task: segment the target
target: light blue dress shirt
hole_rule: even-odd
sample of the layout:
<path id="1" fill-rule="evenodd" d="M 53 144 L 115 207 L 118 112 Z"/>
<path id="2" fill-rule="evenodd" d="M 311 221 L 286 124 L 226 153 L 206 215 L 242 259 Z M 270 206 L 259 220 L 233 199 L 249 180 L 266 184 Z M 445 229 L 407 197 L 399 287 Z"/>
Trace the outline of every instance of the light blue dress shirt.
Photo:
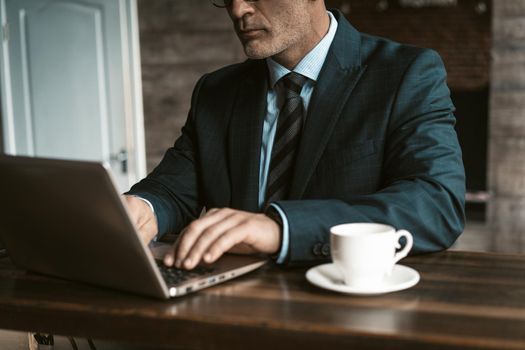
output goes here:
<path id="1" fill-rule="evenodd" d="M 283 105 L 283 93 L 276 84 L 279 80 L 291 71 L 276 62 L 270 58 L 266 59 L 269 71 L 269 89 L 267 95 L 267 109 L 266 116 L 264 120 L 261 151 L 259 181 L 258 203 L 261 210 L 264 204 L 267 183 L 267 178 L 269 169 L 274 138 L 277 126 L 277 119 L 280 109 Z M 328 32 L 323 38 L 298 64 L 293 71 L 309 78 L 303 87 L 300 95 L 303 101 L 305 111 L 307 111 L 312 94 L 319 74 L 324 63 L 338 26 L 337 21 L 331 12 L 327 11 L 330 18 L 330 24 Z M 289 247 L 289 223 L 282 209 L 276 204 L 272 203 L 271 206 L 275 208 L 280 215 L 283 222 L 283 229 L 281 246 L 276 263 L 281 264 L 285 261 Z M 155 214 L 154 206 L 146 199 L 138 197 L 149 205 Z M 154 241 L 158 240 L 158 235 L 154 237 Z"/>
<path id="2" fill-rule="evenodd" d="M 269 70 L 269 87 L 267 97 L 267 110 L 263 128 L 261 152 L 260 162 L 258 203 L 261 209 L 264 204 L 269 169 L 274 138 L 277 127 L 277 119 L 280 108 L 284 105 L 283 96 L 283 92 L 279 90 L 280 86 L 275 83 L 291 71 L 276 62 L 270 58 L 265 59 Z M 293 71 L 302 75 L 308 78 L 300 94 L 304 105 L 304 110 L 307 111 L 312 94 L 319 74 L 324 63 L 338 26 L 337 21 L 334 17 L 331 12 L 327 12 L 330 18 L 330 26 L 327 33 L 324 37 L 298 64 Z M 282 241 L 280 250 L 277 259 L 279 265 L 285 261 L 289 247 L 289 223 L 282 209 L 276 204 L 272 203 L 271 205 L 280 214 L 283 224 Z"/>

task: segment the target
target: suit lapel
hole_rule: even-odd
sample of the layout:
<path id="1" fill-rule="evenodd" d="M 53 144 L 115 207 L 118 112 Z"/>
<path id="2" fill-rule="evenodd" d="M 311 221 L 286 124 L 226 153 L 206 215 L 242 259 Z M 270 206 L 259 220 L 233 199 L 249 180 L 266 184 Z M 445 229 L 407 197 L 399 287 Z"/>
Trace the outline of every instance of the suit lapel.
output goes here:
<path id="1" fill-rule="evenodd" d="M 337 10 L 334 14 L 338 22 L 338 28 L 313 92 L 310 102 L 297 157 L 290 195 L 290 199 L 298 199 L 302 197 L 308 183 L 333 131 L 335 125 L 340 116 L 342 109 L 366 67 L 362 65 L 360 52 L 361 42 L 360 34 L 344 18 Z"/>
<path id="2" fill-rule="evenodd" d="M 259 173 L 263 123 L 266 112 L 267 96 L 267 68 L 264 61 L 255 61 L 245 70 L 244 79 L 240 84 L 230 125 L 229 146 L 229 164 L 231 176 L 232 196 L 232 208 L 240 209 L 255 212 L 259 211 L 258 201 Z"/>

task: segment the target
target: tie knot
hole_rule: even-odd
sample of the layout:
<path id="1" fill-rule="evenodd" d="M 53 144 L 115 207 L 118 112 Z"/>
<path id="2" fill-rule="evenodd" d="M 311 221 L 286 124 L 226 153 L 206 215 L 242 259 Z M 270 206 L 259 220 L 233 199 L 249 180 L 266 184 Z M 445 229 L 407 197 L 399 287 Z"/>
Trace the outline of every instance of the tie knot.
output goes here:
<path id="1" fill-rule="evenodd" d="M 287 95 L 291 94 L 297 96 L 299 96 L 301 92 L 303 86 L 306 82 L 308 78 L 298 73 L 294 72 L 291 72 L 281 78 L 279 82 L 283 85 Z"/>

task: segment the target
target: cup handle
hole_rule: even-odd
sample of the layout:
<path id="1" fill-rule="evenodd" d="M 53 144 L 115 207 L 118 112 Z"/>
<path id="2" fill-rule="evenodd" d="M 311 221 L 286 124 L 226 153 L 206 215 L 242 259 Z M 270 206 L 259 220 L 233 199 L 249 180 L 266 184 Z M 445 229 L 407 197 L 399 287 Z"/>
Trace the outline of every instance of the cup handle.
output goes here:
<path id="1" fill-rule="evenodd" d="M 405 247 L 400 251 L 395 254 L 393 264 L 394 266 L 398 261 L 407 256 L 413 245 L 413 237 L 410 232 L 409 232 L 405 230 L 400 230 L 395 233 L 397 241 L 396 246 L 396 248 L 401 248 L 399 241 L 401 237 L 405 237 L 407 241 L 406 242 Z"/>

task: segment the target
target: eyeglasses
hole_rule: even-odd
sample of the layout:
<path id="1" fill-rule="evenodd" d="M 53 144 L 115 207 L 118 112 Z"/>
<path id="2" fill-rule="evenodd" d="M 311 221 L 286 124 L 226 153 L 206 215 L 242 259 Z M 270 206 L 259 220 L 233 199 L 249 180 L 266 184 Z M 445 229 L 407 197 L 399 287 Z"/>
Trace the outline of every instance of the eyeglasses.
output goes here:
<path id="1" fill-rule="evenodd" d="M 233 0 L 211 0 L 212 4 L 216 7 L 221 8 L 225 8 L 231 6 Z M 243 0 L 249 3 L 253 3 L 259 1 L 257 0 Z"/>

